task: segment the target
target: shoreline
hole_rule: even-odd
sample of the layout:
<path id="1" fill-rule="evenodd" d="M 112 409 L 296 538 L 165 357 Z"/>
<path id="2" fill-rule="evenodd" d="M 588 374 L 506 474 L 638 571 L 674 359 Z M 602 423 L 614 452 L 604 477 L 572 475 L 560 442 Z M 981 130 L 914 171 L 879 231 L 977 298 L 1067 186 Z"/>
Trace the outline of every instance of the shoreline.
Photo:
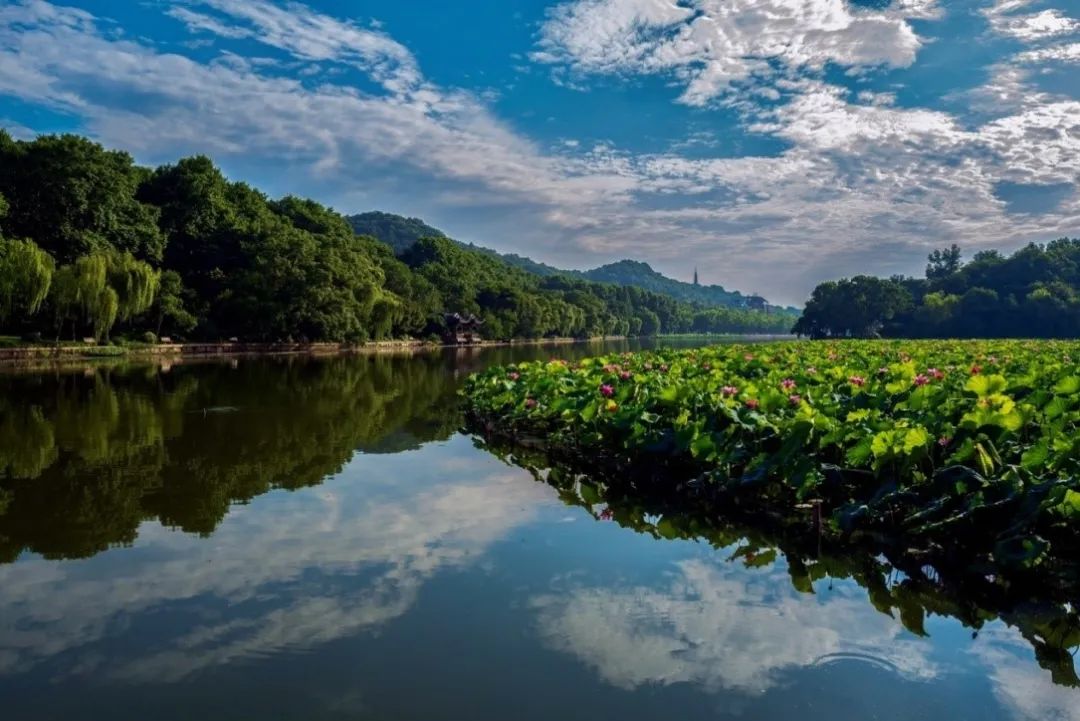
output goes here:
<path id="1" fill-rule="evenodd" d="M 0 349 L 0 367 L 53 363 L 118 360 L 148 361 L 158 360 L 174 362 L 188 360 L 238 357 L 359 355 L 388 352 L 417 352 L 450 348 L 473 348 L 514 345 L 564 344 L 578 342 L 588 342 L 592 339 L 564 339 L 522 340 L 510 342 L 485 341 L 467 345 L 454 345 L 413 339 L 407 340 L 381 341 L 355 344 L 323 342 L 317 343 L 275 343 L 219 342 L 142 345 L 132 347 L 87 345 L 37 346 L 24 346 Z"/>
<path id="2" fill-rule="evenodd" d="M 132 346 L 62 345 L 20 346 L 0 349 L 0 368 L 57 363 L 118 360 L 160 360 L 174 362 L 187 360 L 238 357 L 258 357 L 288 355 L 310 356 L 359 355 L 399 352 L 411 353 L 451 349 L 466 350 L 496 347 L 565 345 L 648 339 L 714 338 L 723 339 L 784 340 L 791 336 L 768 334 L 722 334 L 710 335 L 688 334 L 684 335 L 638 336 L 601 336 L 586 338 L 563 337 L 501 341 L 488 340 L 467 344 L 450 344 L 414 339 L 375 341 L 359 344 L 334 343 L 330 342 L 310 343 L 199 342 Z"/>

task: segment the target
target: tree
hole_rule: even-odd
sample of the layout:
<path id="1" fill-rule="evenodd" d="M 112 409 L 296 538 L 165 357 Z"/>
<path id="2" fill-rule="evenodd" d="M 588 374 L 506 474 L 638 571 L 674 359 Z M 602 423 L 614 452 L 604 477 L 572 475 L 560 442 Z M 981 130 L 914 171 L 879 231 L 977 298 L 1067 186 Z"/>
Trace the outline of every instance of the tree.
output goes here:
<path id="1" fill-rule="evenodd" d="M 9 209 L 2 225 L 7 236 L 31 239 L 61 263 L 70 263 L 80 256 L 109 249 L 131 252 L 138 258 L 161 261 L 165 240 L 157 224 L 158 210 L 136 199 L 137 190 L 147 171 L 134 165 L 131 156 L 123 152 L 105 150 L 101 145 L 75 135 L 41 136 L 31 141 L 14 141 L 0 129 L 0 191 L 6 198 Z"/>
<path id="2" fill-rule="evenodd" d="M 961 268 L 961 250 L 955 243 L 948 248 L 935 250 L 928 255 L 929 263 L 926 268 L 926 278 L 930 280 L 942 279 L 954 274 Z"/>
<path id="3" fill-rule="evenodd" d="M 653 311 L 647 308 L 640 310 L 637 317 L 641 320 L 639 332 L 644 336 L 651 336 L 659 334 L 661 330 L 661 322 L 659 316 Z"/>
<path id="4" fill-rule="evenodd" d="M 893 280 L 887 280 L 866 276 L 857 276 L 850 279 L 823 283 L 815 288 L 802 315 L 792 329 L 793 333 L 814 338 L 837 337 L 852 337 L 867 338 L 877 336 L 887 322 L 909 309 L 912 303 L 911 294 L 903 285 Z"/>
<path id="5" fill-rule="evenodd" d="M 17 311 L 28 316 L 37 313 L 48 294 L 56 266 L 52 258 L 31 241 L 23 240 L 8 240 L 0 237 L 0 322 L 8 321 Z"/>
<path id="6" fill-rule="evenodd" d="M 253 187 L 227 179 L 208 157 L 196 156 L 151 170 L 134 165 L 131 157 L 75 136 L 44 136 L 26 143 L 0 132 L 0 228 L 7 237 L 24 237 L 42 252 L 29 256 L 30 246 L 16 246 L 30 285 L 8 271 L 0 291 L 17 320 L 0 318 L 0 325 L 39 330 L 52 318 L 58 334 L 85 331 L 106 339 L 115 327 L 127 335 L 169 328 L 200 338 L 288 339 L 349 341 L 439 333 L 446 312 L 473 313 L 485 320 L 485 335 L 500 337 L 590 336 L 631 333 L 686 332 L 697 324 L 712 331 L 782 330 L 789 315 L 731 307 L 712 308 L 700 319 L 691 299 L 709 305 L 721 297 L 734 304 L 743 297 L 714 286 L 696 288 L 699 295 L 675 297 L 676 288 L 644 264 L 616 264 L 639 280 L 618 272 L 609 279 L 573 274 L 454 241 L 414 219 L 398 224 L 395 216 L 370 215 L 372 231 L 399 230 L 406 250 L 399 259 L 389 245 L 357 234 L 346 218 L 319 203 L 291 196 L 273 201 Z M 40 306 L 43 293 L 49 314 L 31 321 L 26 310 Z M 46 285 L 49 256 L 60 266 Z"/>
<path id="7" fill-rule="evenodd" d="M 108 255 L 108 283 L 117 295 L 118 309 L 117 318 L 122 321 L 127 321 L 144 313 L 151 307 L 159 287 L 161 273 L 146 263 L 135 259 L 130 253 L 113 253 Z"/>
<path id="8" fill-rule="evenodd" d="M 158 292 L 152 315 L 156 318 L 155 335 L 160 338 L 164 327 L 168 326 L 182 332 L 188 332 L 196 325 L 197 321 L 196 317 L 186 310 L 184 303 L 184 288 L 179 274 L 174 271 L 163 271 L 160 277 Z"/>
<path id="9" fill-rule="evenodd" d="M 969 263 L 961 265 L 957 246 L 931 254 L 927 280 L 894 277 L 891 282 L 905 291 L 910 301 L 881 325 L 881 332 L 887 335 L 917 337 L 1071 337 L 1080 335 L 1080 240 L 1061 238 L 1044 245 L 1030 244 L 1007 256 L 997 251 L 979 251 Z M 850 321 L 860 302 L 858 297 L 844 292 L 842 285 L 859 280 L 823 283 L 816 288 L 795 330 L 816 337 L 851 334 L 853 325 Z"/>
<path id="10" fill-rule="evenodd" d="M 107 339 L 110 331 L 118 318 L 128 319 L 142 313 L 152 305 L 157 288 L 158 274 L 146 264 L 136 260 L 130 254 L 96 253 L 78 258 L 73 264 L 61 267 L 56 273 L 51 300 L 54 311 L 58 339 L 66 322 L 71 322 L 73 337 L 77 337 L 77 330 L 80 324 L 91 326 L 95 338 L 99 340 Z"/>

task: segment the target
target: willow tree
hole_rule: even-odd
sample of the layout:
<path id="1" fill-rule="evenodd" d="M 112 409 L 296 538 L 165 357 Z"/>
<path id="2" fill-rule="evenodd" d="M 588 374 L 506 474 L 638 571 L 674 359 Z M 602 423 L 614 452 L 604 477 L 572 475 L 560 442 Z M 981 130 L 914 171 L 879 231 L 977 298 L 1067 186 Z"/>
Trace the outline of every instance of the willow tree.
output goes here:
<path id="1" fill-rule="evenodd" d="M 0 238 L 0 322 L 5 322 L 17 313 L 23 313 L 28 316 L 36 313 L 48 295 L 56 265 L 51 256 L 29 240 L 12 240 Z"/>
<path id="2" fill-rule="evenodd" d="M 92 323 L 96 329 L 100 324 L 96 321 L 100 311 L 109 309 L 101 307 L 102 302 L 107 300 L 104 291 L 107 283 L 108 261 L 104 254 L 94 254 L 78 258 L 74 263 L 61 267 L 55 274 L 50 301 L 54 311 L 58 338 L 64 325 L 70 321 L 74 338 L 79 321 Z"/>
<path id="3" fill-rule="evenodd" d="M 117 292 L 109 286 L 104 286 L 93 300 L 90 316 L 92 321 L 94 337 L 98 340 L 107 339 L 110 330 L 116 321 L 120 304 Z"/>
<path id="4" fill-rule="evenodd" d="M 117 320 L 127 321 L 144 313 L 153 305 L 160 282 L 160 272 L 128 253 L 96 253 L 78 258 L 73 264 L 61 267 L 55 274 L 51 301 L 55 314 L 58 338 L 65 323 L 72 323 L 73 337 L 80 323 L 91 326 L 95 339 L 106 339 Z"/>
<path id="5" fill-rule="evenodd" d="M 152 306 L 160 284 L 160 273 L 145 262 L 137 260 L 131 253 L 114 253 L 108 257 L 108 286 L 113 289 L 117 297 L 117 319 L 125 322 L 144 313 Z"/>

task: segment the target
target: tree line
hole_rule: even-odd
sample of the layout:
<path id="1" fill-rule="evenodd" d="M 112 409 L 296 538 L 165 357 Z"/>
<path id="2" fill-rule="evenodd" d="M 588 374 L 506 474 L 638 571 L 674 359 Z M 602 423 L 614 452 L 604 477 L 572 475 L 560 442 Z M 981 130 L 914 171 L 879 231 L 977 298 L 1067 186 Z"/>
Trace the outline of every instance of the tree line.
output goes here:
<path id="1" fill-rule="evenodd" d="M 484 336 L 497 339 L 700 332 L 786 332 L 791 317 L 742 309 L 704 308 L 641 289 L 558 277 L 540 277 L 440 236 L 426 237 L 398 255 L 389 244 L 355 233 L 344 216 L 314 201 L 291 196 L 273 200 L 246 183 L 229 181 L 207 156 L 195 156 L 155 168 L 139 167 L 127 153 L 111 150 L 77 135 L 53 135 L 20 142 L 0 129 L 0 333 L 42 339 L 121 336 L 151 340 L 164 334 L 185 339 L 216 340 L 233 337 L 254 341 L 360 341 L 439 335 L 445 313 L 473 313 L 485 320 Z"/>
<path id="2" fill-rule="evenodd" d="M 1063 238 L 1044 244 L 1032 243 L 1007 256 L 996 250 L 979 251 L 966 264 L 957 245 L 930 253 L 925 278 L 860 276 L 822 283 L 815 288 L 792 332 L 814 338 L 843 337 L 1015 337 L 1068 338 L 1080 336 L 1080 239 Z"/>

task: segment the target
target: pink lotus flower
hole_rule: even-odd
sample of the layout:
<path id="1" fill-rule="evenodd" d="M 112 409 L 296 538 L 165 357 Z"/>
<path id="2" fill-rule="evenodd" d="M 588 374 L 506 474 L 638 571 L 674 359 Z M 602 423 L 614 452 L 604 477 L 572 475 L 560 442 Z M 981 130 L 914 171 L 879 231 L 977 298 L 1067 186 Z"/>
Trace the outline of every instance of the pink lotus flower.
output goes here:
<path id="1" fill-rule="evenodd" d="M 879 367 L 878 372 L 877 370 L 878 374 L 882 376 L 887 375 L 889 371 L 887 367 L 881 366 L 883 367 Z"/>
<path id="2" fill-rule="evenodd" d="M 796 382 L 790 378 L 786 378 L 781 383 L 781 388 L 786 391 L 794 389 L 796 386 Z"/>
<path id="3" fill-rule="evenodd" d="M 535 399 L 531 398 L 527 398 L 525 401 L 525 409 L 532 409 L 536 407 L 538 403 Z"/>
<path id="4" fill-rule="evenodd" d="M 669 368 L 667 364 L 661 364 L 659 370 L 664 373 L 668 372 Z"/>
<path id="5" fill-rule="evenodd" d="M 599 389 L 601 394 L 605 397 L 609 398 L 614 395 L 614 387 L 609 384 L 602 384 Z"/>
<path id="6" fill-rule="evenodd" d="M 731 386 L 723 386 L 721 390 L 723 396 L 730 397 L 736 395 L 738 391 L 737 387 Z"/>
<path id="7" fill-rule="evenodd" d="M 802 401 L 801 395 L 795 394 L 791 394 L 788 399 L 789 403 L 794 406 L 798 406 Z"/>
<path id="8" fill-rule="evenodd" d="M 760 402 L 756 399 L 751 398 L 745 401 L 745 406 L 752 410 L 756 410 L 760 407 Z"/>
<path id="9" fill-rule="evenodd" d="M 918 374 L 914 380 L 914 386 L 923 386 L 929 384 L 930 380 L 927 376 L 922 374 Z"/>
<path id="10" fill-rule="evenodd" d="M 611 508 L 604 508 L 598 515 L 599 519 L 607 521 L 612 520 L 614 516 L 614 513 Z"/>
<path id="11" fill-rule="evenodd" d="M 632 376 L 631 372 L 627 371 L 621 371 L 619 375 L 620 379 L 624 381 L 630 380 Z"/>
<path id="12" fill-rule="evenodd" d="M 817 371 L 816 367 L 812 366 L 806 368 L 806 370 L 807 374 L 812 375 L 816 375 Z"/>
<path id="13" fill-rule="evenodd" d="M 511 372 L 507 375 L 511 381 L 516 381 L 520 379 L 520 375 L 519 373 L 515 371 L 516 372 Z"/>
<path id="14" fill-rule="evenodd" d="M 712 370 L 711 369 L 711 364 L 707 363 L 703 363 L 705 364 L 702 364 L 702 369 L 706 371 Z"/>
<path id="15" fill-rule="evenodd" d="M 929 368 L 927 371 L 927 375 L 937 380 L 940 380 L 945 377 L 943 372 L 936 368 Z"/>
<path id="16" fill-rule="evenodd" d="M 982 367 L 977 364 L 973 364 L 970 369 L 970 375 L 977 375 L 981 373 Z"/>
<path id="17" fill-rule="evenodd" d="M 943 448 L 948 446 L 952 439 L 946 436 L 941 436 L 937 441 L 938 445 Z"/>
<path id="18" fill-rule="evenodd" d="M 747 354 L 744 354 L 744 360 L 748 362 L 753 360 L 754 358 L 753 354 L 749 353 L 745 353 Z"/>
<path id="19" fill-rule="evenodd" d="M 854 375 L 848 378 L 850 384 L 859 387 L 865 386 L 866 380 L 863 376 Z"/>

